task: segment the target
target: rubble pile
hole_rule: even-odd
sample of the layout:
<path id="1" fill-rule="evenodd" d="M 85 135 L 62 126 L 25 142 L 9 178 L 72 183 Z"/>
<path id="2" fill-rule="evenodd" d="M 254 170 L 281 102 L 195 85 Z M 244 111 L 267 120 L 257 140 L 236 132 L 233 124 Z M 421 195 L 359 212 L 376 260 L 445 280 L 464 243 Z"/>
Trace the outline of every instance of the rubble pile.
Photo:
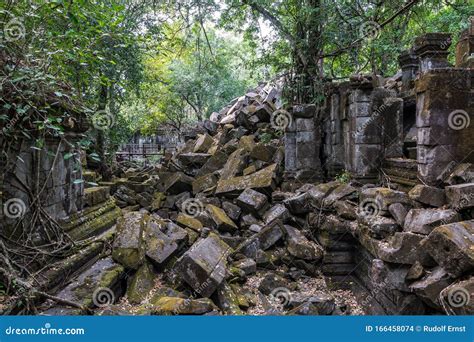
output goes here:
<path id="1" fill-rule="evenodd" d="M 194 138 L 189 138 L 179 150 L 159 167 L 129 168 L 108 186 L 124 216 L 118 220 L 111 255 L 101 261 L 106 268 L 92 267 L 93 276 L 80 278 L 57 295 L 76 294 L 90 288 L 90 279 L 95 279 L 112 299 L 105 306 L 89 293 L 86 305 L 97 310 L 97 314 L 271 314 L 330 315 L 376 313 L 419 314 L 434 313 L 473 314 L 473 305 L 456 305 L 474 286 L 474 271 L 473 166 L 464 164 L 455 168 L 440 187 L 417 185 L 408 192 L 349 180 L 288 185 L 284 178 L 284 145 L 273 118 L 280 109 L 278 88 L 266 85 L 249 92 L 200 125 Z M 338 280 L 357 283 L 365 290 L 358 294 L 331 286 Z M 58 307 L 45 310 L 47 314 L 58 313 Z"/>

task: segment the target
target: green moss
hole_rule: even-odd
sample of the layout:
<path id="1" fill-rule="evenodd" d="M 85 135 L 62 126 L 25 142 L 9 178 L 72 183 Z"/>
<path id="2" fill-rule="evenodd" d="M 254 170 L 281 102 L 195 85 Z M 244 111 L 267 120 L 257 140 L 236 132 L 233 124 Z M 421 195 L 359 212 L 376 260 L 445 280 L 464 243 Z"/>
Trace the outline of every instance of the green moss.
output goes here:
<path id="1" fill-rule="evenodd" d="M 101 215 L 98 214 L 90 220 L 86 221 L 82 224 L 76 227 L 69 232 L 70 236 L 75 240 L 85 239 L 89 237 L 98 235 L 107 229 L 113 226 L 116 222 L 118 217 L 120 217 L 122 213 L 120 208 L 116 207 L 113 210 L 108 212 Z"/>
<path id="2" fill-rule="evenodd" d="M 176 222 L 184 227 L 188 227 L 198 232 L 200 232 L 203 227 L 202 223 L 198 220 L 188 215 L 181 213 L 177 216 Z"/>
<path id="3" fill-rule="evenodd" d="M 142 254 L 139 249 L 133 248 L 115 248 L 112 253 L 112 257 L 115 261 L 119 263 L 125 267 L 131 269 L 138 269 L 143 263 L 144 258 Z"/>
<path id="4" fill-rule="evenodd" d="M 155 276 L 150 265 L 146 263 L 141 266 L 134 276 L 131 279 L 127 289 L 127 297 L 130 303 L 135 304 L 141 303 L 145 298 L 154 286 L 154 282 Z"/>

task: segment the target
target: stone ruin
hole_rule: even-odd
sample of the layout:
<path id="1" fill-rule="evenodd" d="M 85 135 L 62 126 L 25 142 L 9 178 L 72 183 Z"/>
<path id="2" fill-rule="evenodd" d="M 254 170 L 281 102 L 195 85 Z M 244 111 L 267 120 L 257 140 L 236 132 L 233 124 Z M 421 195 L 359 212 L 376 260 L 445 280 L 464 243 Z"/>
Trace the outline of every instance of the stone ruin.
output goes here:
<path id="1" fill-rule="evenodd" d="M 430 33 L 416 39 L 414 47 L 399 56 L 401 71 L 391 78 L 369 75 L 356 75 L 346 82 L 326 84 L 326 102 L 321 105 L 296 105 L 286 111 L 280 104 L 281 88 L 278 84 L 262 85 L 234 101 L 200 125 L 182 147 L 156 167 L 120 167 L 112 182 L 102 182 L 94 172 L 84 171 L 83 178 L 99 185 L 51 196 L 51 204 L 63 194 L 70 194 L 56 213 L 65 230 L 77 241 L 89 238 L 91 244 L 64 260 L 52 260 L 53 266 L 38 277 L 40 289 L 81 305 L 80 309 L 49 301 L 38 304 L 38 312 L 47 315 L 83 313 L 84 308 L 96 314 L 283 314 L 312 315 L 381 314 L 474 314 L 474 308 L 474 140 L 470 117 L 474 112 L 473 79 L 474 28 L 463 32 L 457 46 L 455 68 L 447 62 L 450 34 Z"/>

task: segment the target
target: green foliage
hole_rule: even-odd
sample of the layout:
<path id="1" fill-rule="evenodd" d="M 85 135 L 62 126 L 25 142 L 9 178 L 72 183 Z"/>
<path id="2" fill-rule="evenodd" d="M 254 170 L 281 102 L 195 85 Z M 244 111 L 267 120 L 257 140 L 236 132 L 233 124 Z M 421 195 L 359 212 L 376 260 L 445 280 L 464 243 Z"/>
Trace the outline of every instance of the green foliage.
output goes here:
<path id="1" fill-rule="evenodd" d="M 346 170 L 343 171 L 343 172 L 337 175 L 336 174 L 335 180 L 341 183 L 342 183 L 348 184 L 352 177 L 350 172 Z"/>
<path id="2" fill-rule="evenodd" d="M 272 134 L 268 133 L 262 133 L 259 137 L 260 141 L 264 143 L 269 143 L 272 139 L 273 138 Z"/>
<path id="3" fill-rule="evenodd" d="M 145 60 L 145 80 L 140 89 L 140 96 L 135 97 L 125 110 L 127 117 L 136 117 L 141 131 L 145 133 L 153 134 L 159 126 L 166 124 L 177 130 L 181 129 L 185 124 L 208 118 L 213 111 L 218 111 L 232 99 L 243 94 L 251 85 L 257 82 L 258 72 L 252 73 L 247 67 L 246 62 L 251 54 L 250 48 L 240 40 L 229 37 L 224 38 L 212 27 L 205 28 L 198 26 L 187 32 L 179 33 L 183 23 L 177 22 L 172 25 L 168 25 L 161 30 L 165 38 L 157 51 Z"/>
<path id="4" fill-rule="evenodd" d="M 474 14 L 474 5 L 464 0 L 421 0 L 402 14 L 396 15 L 406 4 L 406 0 L 358 0 L 356 6 L 349 0 L 172 0 L 168 1 L 84 0 L 3 0 L 0 4 L 0 128 L 7 142 L 25 138 L 36 142 L 32 147 L 41 149 L 47 136 L 63 137 L 65 129 L 73 125 L 78 113 L 92 115 L 98 110 L 107 110 L 113 115 L 115 125 L 104 131 L 90 130 L 79 144 L 103 159 L 138 130 L 150 134 L 165 123 L 178 130 L 189 122 L 207 117 L 259 81 L 283 73 L 291 79 L 288 103 L 301 100 L 320 102 L 322 91 L 320 86 L 325 78 L 343 79 L 355 73 L 375 72 L 386 76 L 393 75 L 398 69 L 397 57 L 401 51 L 410 47 L 414 37 L 426 32 L 443 31 L 455 33 L 451 48 L 452 52 L 457 39 L 456 33 L 467 26 L 469 16 Z M 387 24 L 372 39 L 361 36 L 361 27 L 370 22 Z"/>
<path id="5" fill-rule="evenodd" d="M 142 53 L 141 44 L 146 37 L 137 34 L 139 27 L 143 27 L 142 15 L 149 9 L 147 0 L 134 5 L 126 1 L 115 0 L 90 2 L 85 0 L 71 1 L 60 0 L 50 1 L 31 1 L 23 0 L 0 2 L 0 42 L 2 67 L 0 76 L 1 92 L 0 106 L 8 110 L 8 115 L 3 115 L 0 119 L 0 127 L 5 135 L 15 138 L 51 135 L 59 136 L 63 135 L 63 125 L 68 124 L 81 112 L 91 116 L 97 109 L 108 108 L 116 117 L 118 124 L 106 132 L 106 144 L 111 147 L 116 146 L 119 140 L 130 134 L 126 126 L 121 125 L 120 110 L 121 101 L 142 82 Z M 95 139 L 96 133 L 92 130 L 88 139 Z M 103 89 L 107 89 L 103 97 Z"/>

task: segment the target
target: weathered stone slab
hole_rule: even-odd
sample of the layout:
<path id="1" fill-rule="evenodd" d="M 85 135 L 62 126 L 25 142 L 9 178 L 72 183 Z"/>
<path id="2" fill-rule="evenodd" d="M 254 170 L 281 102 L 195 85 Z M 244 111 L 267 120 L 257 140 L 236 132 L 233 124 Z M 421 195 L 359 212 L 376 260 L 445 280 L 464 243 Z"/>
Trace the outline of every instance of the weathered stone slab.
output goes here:
<path id="1" fill-rule="evenodd" d="M 375 188 L 375 200 L 380 210 L 386 211 L 391 204 L 395 203 L 410 204 L 411 200 L 405 192 L 391 189 L 387 188 Z"/>
<path id="2" fill-rule="evenodd" d="M 259 252 L 263 253 L 263 251 L 268 249 L 277 243 L 284 235 L 283 230 L 284 228 L 277 222 L 268 225 L 264 227 L 256 234 L 247 239 L 243 244 L 242 253 L 249 258 L 257 260 L 257 266 L 258 264 L 258 258 Z"/>
<path id="3" fill-rule="evenodd" d="M 245 190 L 238 196 L 236 200 L 236 204 L 242 208 L 244 212 L 251 213 L 255 215 L 260 216 L 265 209 L 268 203 L 268 199 L 267 196 L 254 190 L 249 188 Z"/>
<path id="4" fill-rule="evenodd" d="M 399 203 L 392 203 L 388 208 L 389 211 L 392 216 L 401 227 L 403 227 L 405 222 L 406 217 L 408 213 L 408 212 L 406 208 L 403 204 Z"/>
<path id="5" fill-rule="evenodd" d="M 223 231 L 234 232 L 234 231 L 238 230 L 238 228 L 236 224 L 228 217 L 224 210 L 216 206 L 209 204 L 207 205 L 206 206 L 206 210 L 209 215 L 213 221 L 215 225 L 218 230 Z"/>
<path id="6" fill-rule="evenodd" d="M 284 222 L 288 219 L 290 218 L 290 214 L 288 210 L 285 206 L 281 204 L 279 204 L 272 206 L 268 211 L 267 210 L 263 216 L 263 218 L 264 222 L 268 224 L 269 223 L 278 219 Z"/>
<path id="7" fill-rule="evenodd" d="M 382 285 L 385 290 L 397 290 L 402 291 L 409 292 L 409 289 L 405 281 L 406 276 L 410 268 L 406 266 L 405 267 L 398 265 L 394 266 L 384 262 L 379 259 L 373 259 L 372 262 L 371 267 L 369 271 L 369 277 L 374 284 Z"/>
<path id="8" fill-rule="evenodd" d="M 426 237 L 427 236 L 408 232 L 397 232 L 386 241 L 380 241 L 372 238 L 364 234 L 359 235 L 359 240 L 364 247 L 373 255 L 386 262 L 411 265 L 418 261 L 425 266 L 433 266 L 434 262 L 425 249 L 421 244 Z"/>
<path id="9" fill-rule="evenodd" d="M 275 290 L 280 288 L 283 289 L 287 289 L 289 290 L 291 286 L 290 285 L 288 281 L 284 278 L 274 273 L 268 273 L 261 281 L 258 288 L 260 292 L 261 292 L 266 295 L 270 295 Z M 273 294 L 276 296 L 279 294 L 275 293 Z"/>
<path id="10" fill-rule="evenodd" d="M 438 266 L 421 279 L 415 282 L 410 285 L 410 289 L 418 296 L 427 304 L 432 307 L 439 309 L 440 307 L 440 292 L 445 288 L 452 283 L 452 280 L 447 273 L 443 268 Z"/>
<path id="11" fill-rule="evenodd" d="M 242 211 L 240 207 L 228 201 L 223 201 L 222 204 L 222 208 L 226 213 L 229 217 L 231 219 L 234 221 L 236 221 L 238 220 L 240 216 Z"/>
<path id="12" fill-rule="evenodd" d="M 174 234 L 171 231 L 170 234 L 166 234 L 167 224 L 165 221 L 152 218 L 146 223 L 146 256 L 156 265 L 160 267 L 165 265 L 177 251 L 181 242 L 184 241 L 183 234 L 185 238 L 188 234 L 183 229 L 178 227 L 182 233 Z"/>
<path id="13" fill-rule="evenodd" d="M 445 187 L 446 193 L 450 207 L 454 209 L 461 210 L 459 209 L 469 208 L 474 206 L 474 183 L 469 183 L 465 184 L 462 184 L 449 186 Z"/>
<path id="14" fill-rule="evenodd" d="M 256 144 L 253 135 L 244 135 L 246 136 L 242 136 L 239 141 L 238 148 L 241 148 L 248 152 L 251 152 L 253 148 L 254 148 Z"/>
<path id="15" fill-rule="evenodd" d="M 441 207 L 446 203 L 446 199 L 445 190 L 437 188 L 431 186 L 421 185 L 417 185 L 413 188 L 412 188 L 408 194 L 410 198 L 424 204 L 435 207 Z"/>
<path id="16" fill-rule="evenodd" d="M 219 180 L 217 188 L 214 194 L 230 194 L 239 193 L 244 190 L 248 188 L 267 193 L 274 189 L 274 182 L 273 180 L 275 176 L 276 164 L 273 164 L 259 171 L 249 175 L 245 176 L 236 177 L 228 179 L 223 179 Z"/>
<path id="17" fill-rule="evenodd" d="M 348 184 L 341 184 L 336 188 L 332 191 L 330 193 L 324 200 L 323 202 L 325 206 L 330 206 L 334 204 L 334 202 L 335 202 L 347 196 L 349 196 L 356 193 L 356 189 L 350 185 Z"/>
<path id="18" fill-rule="evenodd" d="M 323 249 L 319 245 L 314 242 L 307 239 L 300 231 L 295 228 L 288 225 L 285 225 L 284 227 L 287 234 L 287 246 L 288 252 L 293 256 L 305 260 L 314 261 L 318 261 L 322 258 L 323 254 Z"/>
<path id="19" fill-rule="evenodd" d="M 127 298 L 130 303 L 134 304 L 138 304 L 142 302 L 146 297 L 154 286 L 154 276 L 152 268 L 148 263 L 144 263 L 133 276 L 130 280 L 127 287 Z"/>
<path id="20" fill-rule="evenodd" d="M 194 146 L 193 152 L 196 153 L 207 153 L 210 148 L 214 142 L 211 136 L 207 134 L 200 134 Z"/>
<path id="21" fill-rule="evenodd" d="M 473 270 L 474 268 L 474 220 L 453 223 L 441 226 L 433 230 L 425 242 L 424 247 L 437 263 L 443 267 L 452 277 L 458 277 Z"/>
<path id="22" fill-rule="evenodd" d="M 405 277 L 406 280 L 409 281 L 415 280 L 419 279 L 426 274 L 426 273 L 423 267 L 420 262 L 415 262 L 410 268 L 407 273 Z"/>
<path id="23" fill-rule="evenodd" d="M 217 177 L 211 173 L 197 178 L 192 182 L 192 190 L 193 194 L 198 194 L 196 193 L 202 192 L 216 186 L 217 184 Z"/>
<path id="24" fill-rule="evenodd" d="M 176 172 L 170 175 L 169 175 L 164 179 L 163 186 L 163 192 L 171 195 L 175 195 L 179 194 L 183 192 L 188 192 L 192 191 L 192 186 L 193 178 L 186 175 L 181 172 Z"/>
<path id="25" fill-rule="evenodd" d="M 232 315 L 242 315 L 242 311 L 240 310 L 238 298 L 237 297 L 230 286 L 225 281 L 216 289 L 216 304 L 225 314 Z"/>
<path id="26" fill-rule="evenodd" d="M 178 297 L 160 297 L 155 301 L 151 302 L 151 313 L 159 315 L 201 315 L 212 311 L 216 309 L 215 305 L 211 300 L 207 298 L 191 299 L 186 299 Z"/>
<path id="27" fill-rule="evenodd" d="M 335 189 L 339 186 L 340 186 L 340 182 L 333 182 L 325 183 L 312 187 L 308 190 L 308 193 L 311 198 L 312 204 L 319 208 L 323 206 L 323 200 Z"/>
<path id="28" fill-rule="evenodd" d="M 107 201 L 110 197 L 110 188 L 106 186 L 101 186 L 103 187 L 96 187 L 88 188 L 84 189 L 84 207 L 92 207 Z"/>
<path id="29" fill-rule="evenodd" d="M 270 224 L 261 230 L 258 234 L 258 239 L 260 247 L 262 250 L 266 250 L 271 247 L 278 241 L 283 237 L 283 232 L 279 224 Z"/>
<path id="30" fill-rule="evenodd" d="M 193 217 L 189 215 L 183 213 L 179 213 L 176 219 L 176 223 L 184 227 L 188 227 L 198 232 L 202 231 L 203 225 L 200 221 Z"/>
<path id="31" fill-rule="evenodd" d="M 220 284 L 223 282 L 226 275 L 227 261 L 227 256 L 231 253 L 232 249 L 215 234 L 211 233 L 207 238 L 198 241 L 176 262 L 176 273 L 197 292 L 204 297 L 208 297 L 212 295 Z"/>
<path id="32" fill-rule="evenodd" d="M 183 166 L 192 167 L 200 167 L 204 165 L 211 156 L 210 154 L 204 153 L 182 153 L 177 156 L 177 157 L 179 161 Z"/>
<path id="33" fill-rule="evenodd" d="M 235 151 L 228 157 L 227 161 L 221 171 L 220 170 L 221 175 L 220 180 L 226 180 L 231 179 L 237 175 L 241 174 L 246 165 L 248 153 L 242 148 Z"/>
<path id="34" fill-rule="evenodd" d="M 240 227 L 243 228 L 248 228 L 253 225 L 259 223 L 259 219 L 258 221 L 252 214 L 245 214 L 247 215 L 242 215 L 240 222 Z"/>
<path id="35" fill-rule="evenodd" d="M 458 213 L 453 210 L 445 209 L 447 210 L 435 209 L 413 209 L 408 212 L 405 220 L 404 229 L 405 232 L 410 232 L 427 235 L 431 233 L 434 228 L 440 225 L 461 221 L 461 218 Z"/>
<path id="36" fill-rule="evenodd" d="M 233 263 L 233 266 L 238 268 L 244 271 L 245 275 L 248 275 L 256 273 L 257 269 L 257 267 L 256 262 L 252 259 L 248 258 L 244 258 Z"/>
<path id="37" fill-rule="evenodd" d="M 290 297 L 288 304 L 288 306 L 293 310 L 289 311 L 294 314 L 303 315 L 332 315 L 336 308 L 335 301 L 334 297 L 327 293 L 325 293 L 320 291 L 310 296 L 293 293 Z"/>
<path id="38" fill-rule="evenodd" d="M 113 246 L 112 256 L 114 260 L 127 268 L 134 269 L 138 269 L 143 264 L 145 252 L 145 228 L 146 226 L 145 219 L 141 213 L 135 212 L 126 213 L 123 219 L 119 219 L 116 230 L 116 235 Z"/>
<path id="39" fill-rule="evenodd" d="M 289 198 L 284 200 L 283 202 L 287 208 L 288 208 L 291 213 L 296 215 L 308 213 L 313 210 L 311 198 L 310 194 L 307 192 L 299 194 L 298 194 Z"/>
<path id="40" fill-rule="evenodd" d="M 255 147 L 251 150 L 250 157 L 254 159 L 259 160 L 266 162 L 270 162 L 272 161 L 274 156 L 277 149 L 275 146 L 269 144 L 259 143 L 254 146 Z"/>
<path id="41" fill-rule="evenodd" d="M 218 150 L 219 151 L 216 151 L 196 173 L 196 177 L 199 177 L 205 175 L 210 174 L 220 169 L 225 165 L 227 161 L 228 155 L 222 151 Z"/>
<path id="42" fill-rule="evenodd" d="M 381 239 L 386 238 L 393 235 L 397 231 L 401 230 L 401 228 L 394 219 L 389 218 L 381 216 L 367 216 L 362 218 L 367 225 L 370 233 L 373 237 L 377 239 Z"/>
<path id="43" fill-rule="evenodd" d="M 113 261 L 112 258 L 108 257 L 100 260 L 91 266 L 88 270 L 83 273 L 74 281 L 67 286 L 56 295 L 57 297 L 79 303 L 88 308 L 92 308 L 98 306 L 105 306 L 112 305 L 118 298 L 121 293 L 119 283 L 124 274 L 124 268 Z"/>
<path id="44" fill-rule="evenodd" d="M 334 203 L 334 208 L 335 208 L 338 215 L 340 217 L 343 219 L 351 220 L 355 220 L 357 219 L 356 210 L 356 206 L 347 202 L 348 201 L 339 200 Z"/>

